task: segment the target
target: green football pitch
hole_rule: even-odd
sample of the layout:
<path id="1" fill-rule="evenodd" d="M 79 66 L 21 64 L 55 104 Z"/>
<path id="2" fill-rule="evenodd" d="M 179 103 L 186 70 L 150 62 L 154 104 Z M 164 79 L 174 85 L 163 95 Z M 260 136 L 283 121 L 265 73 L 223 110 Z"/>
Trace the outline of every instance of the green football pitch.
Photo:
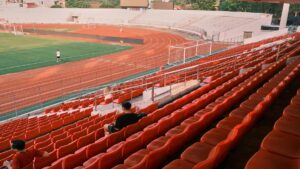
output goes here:
<path id="1" fill-rule="evenodd" d="M 123 46 L 103 44 L 94 43 L 86 42 L 81 42 L 68 40 L 37 37 L 33 36 L 17 36 L 10 34 L 4 33 L 0 33 L 0 74 L 4 74 L 23 71 L 37 68 L 59 64 L 100 56 L 122 51 L 132 48 L 128 46 Z M 56 64 L 56 51 L 58 48 L 61 52 L 61 56 L 62 62 Z"/>

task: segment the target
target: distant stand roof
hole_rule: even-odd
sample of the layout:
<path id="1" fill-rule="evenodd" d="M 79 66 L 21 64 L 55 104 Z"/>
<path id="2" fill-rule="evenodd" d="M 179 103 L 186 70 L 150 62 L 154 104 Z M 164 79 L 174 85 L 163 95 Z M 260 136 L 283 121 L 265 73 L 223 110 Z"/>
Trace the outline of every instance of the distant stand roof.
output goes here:
<path id="1" fill-rule="evenodd" d="M 254 2 L 258 2 L 273 3 L 293 3 L 291 4 L 296 3 L 300 4 L 300 0 L 242 0 L 240 1 Z"/>

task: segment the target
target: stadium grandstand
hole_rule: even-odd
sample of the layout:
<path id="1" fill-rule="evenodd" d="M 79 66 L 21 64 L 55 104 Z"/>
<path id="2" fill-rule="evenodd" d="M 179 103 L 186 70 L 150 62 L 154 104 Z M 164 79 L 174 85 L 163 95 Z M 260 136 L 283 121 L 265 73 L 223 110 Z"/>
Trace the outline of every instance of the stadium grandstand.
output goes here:
<path id="1" fill-rule="evenodd" d="M 212 10 L 174 10 L 176 5 L 174 1 L 158 1 L 154 4 L 147 0 L 121 0 L 117 8 L 84 9 L 80 8 L 48 8 L 49 4 L 69 6 L 71 1 L 48 1 L 46 7 L 43 1 L 0 1 L 0 151 L 0 168 L 7 169 L 177 169 L 300 169 L 300 30 L 294 25 L 288 26 L 291 5 L 300 4 L 297 0 L 240 0 L 249 3 L 281 3 L 282 7 L 279 25 L 273 25 L 274 14 L 266 13 L 222 11 L 222 1 L 216 1 L 212 6 Z M 121 122 L 128 114 L 136 116 L 137 120 L 119 128 Z M 25 147 L 20 149 L 13 142 L 25 142 Z M 35 8 L 25 6 L 32 3 Z M 150 9 L 155 6 L 162 9 Z"/>

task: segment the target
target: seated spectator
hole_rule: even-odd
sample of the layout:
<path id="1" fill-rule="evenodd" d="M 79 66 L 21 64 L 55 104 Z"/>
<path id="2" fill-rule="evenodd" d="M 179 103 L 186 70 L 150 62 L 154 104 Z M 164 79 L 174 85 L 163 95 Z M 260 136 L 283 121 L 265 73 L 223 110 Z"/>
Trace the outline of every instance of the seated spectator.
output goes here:
<path id="1" fill-rule="evenodd" d="M 116 119 L 115 123 L 109 124 L 104 125 L 104 127 L 105 131 L 109 133 L 113 133 L 118 131 L 127 126 L 134 123 L 139 122 L 137 121 L 146 115 L 145 113 L 138 113 L 140 114 L 132 113 L 131 110 L 131 103 L 129 102 L 125 102 L 123 103 L 122 104 L 122 109 L 124 113 L 123 113 Z"/>
<path id="2" fill-rule="evenodd" d="M 104 95 L 105 93 L 104 98 L 104 100 L 110 100 L 114 97 L 113 96 L 111 92 L 111 87 L 109 86 L 104 89 Z"/>
<path id="3" fill-rule="evenodd" d="M 26 150 L 25 147 L 25 141 L 21 140 L 15 140 L 11 141 L 11 147 L 15 152 L 16 150 L 16 154 L 13 156 L 12 161 L 5 161 L 2 165 L 8 169 L 20 169 L 25 167 L 28 168 L 32 168 L 34 167 L 29 165 L 33 165 L 33 161 L 35 157 L 46 157 L 49 155 L 48 152 L 39 151 L 35 149 Z"/>

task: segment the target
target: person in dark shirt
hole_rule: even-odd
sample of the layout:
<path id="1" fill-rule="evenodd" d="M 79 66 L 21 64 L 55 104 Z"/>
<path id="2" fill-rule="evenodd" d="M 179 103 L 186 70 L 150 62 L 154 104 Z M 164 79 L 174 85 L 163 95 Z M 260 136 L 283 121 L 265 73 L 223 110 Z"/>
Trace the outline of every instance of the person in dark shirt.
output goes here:
<path id="1" fill-rule="evenodd" d="M 16 153 L 13 157 L 12 161 L 5 161 L 2 165 L 9 169 L 20 169 L 25 167 L 28 168 L 32 168 L 34 158 L 37 157 L 45 157 L 49 156 L 48 152 L 41 151 L 34 149 L 26 150 L 25 147 L 25 141 L 21 140 L 15 140 L 11 141 L 11 147 Z"/>
<path id="2" fill-rule="evenodd" d="M 119 116 L 116 120 L 115 123 L 105 125 L 104 128 L 108 133 L 113 133 L 120 130 L 125 127 L 131 124 L 138 122 L 139 120 L 140 119 L 146 115 L 143 113 L 138 114 L 134 113 L 131 112 L 131 103 L 129 102 L 125 102 L 123 103 L 122 104 L 122 109 L 124 113 Z"/>

